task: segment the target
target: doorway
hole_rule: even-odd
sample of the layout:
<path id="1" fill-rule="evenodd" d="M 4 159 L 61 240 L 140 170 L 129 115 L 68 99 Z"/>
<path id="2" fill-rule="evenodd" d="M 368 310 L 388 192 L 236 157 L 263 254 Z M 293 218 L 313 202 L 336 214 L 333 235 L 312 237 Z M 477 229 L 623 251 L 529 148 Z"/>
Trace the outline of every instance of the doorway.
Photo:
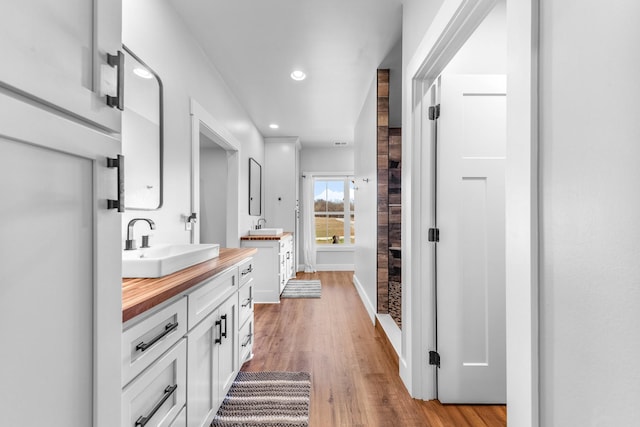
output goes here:
<path id="1" fill-rule="evenodd" d="M 538 426 L 537 268 L 537 105 L 537 0 L 518 1 L 506 0 L 507 53 L 508 69 L 507 81 L 509 96 L 507 107 L 507 147 L 505 205 L 506 288 L 507 398 L 509 425 Z M 404 198 L 403 266 L 411 267 L 403 282 L 403 298 L 407 327 L 403 332 L 400 374 L 414 397 L 425 399 L 436 399 L 435 366 L 425 366 L 425 349 L 435 349 L 436 318 L 433 312 L 424 307 L 435 307 L 434 257 L 435 249 L 428 239 L 428 230 L 435 224 L 432 212 L 435 196 L 433 187 L 423 185 L 423 178 L 434 166 L 435 158 L 430 150 L 431 124 L 428 118 L 428 107 L 433 105 L 428 90 L 469 37 L 491 11 L 496 2 L 491 0 L 445 1 L 406 67 L 406 83 L 410 95 L 405 97 L 403 129 L 407 129 L 407 144 L 403 144 L 403 158 L 411 159 L 405 181 L 410 184 L 413 193 Z"/>
<path id="2" fill-rule="evenodd" d="M 185 225 L 191 229 L 191 243 L 218 243 L 222 247 L 239 247 L 239 188 L 240 176 L 239 153 L 240 143 L 216 120 L 192 98 L 191 102 L 192 134 L 191 146 L 192 156 L 191 185 L 191 216 L 195 215 L 195 220 Z"/>
<path id="3" fill-rule="evenodd" d="M 218 243 L 222 247 L 227 247 L 227 238 L 226 234 L 227 224 L 227 212 L 226 205 L 228 186 L 228 175 L 227 152 L 201 131 L 199 152 L 200 156 L 200 182 L 199 227 L 199 243 Z"/>

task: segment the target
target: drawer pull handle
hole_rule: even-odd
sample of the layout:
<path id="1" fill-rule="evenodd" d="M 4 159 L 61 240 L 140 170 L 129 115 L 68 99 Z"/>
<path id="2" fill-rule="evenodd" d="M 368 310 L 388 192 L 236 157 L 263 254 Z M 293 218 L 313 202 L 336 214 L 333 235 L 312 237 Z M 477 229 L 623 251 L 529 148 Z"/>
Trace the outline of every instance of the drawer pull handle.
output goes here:
<path id="1" fill-rule="evenodd" d="M 140 351 L 144 352 L 145 351 L 152 346 L 158 341 L 173 331 L 178 328 L 178 322 L 170 323 L 165 326 L 165 330 L 147 343 L 141 341 L 136 347 L 136 351 Z"/>
<path id="2" fill-rule="evenodd" d="M 248 334 L 245 340 L 241 345 L 242 347 L 246 347 L 250 344 L 252 340 L 252 335 L 254 334 Z"/>
<path id="3" fill-rule="evenodd" d="M 172 386 L 167 386 L 164 391 L 164 394 L 160 401 L 154 406 L 150 413 L 146 416 L 140 416 L 136 422 L 134 427 L 144 427 L 171 395 L 174 393 L 178 386 L 176 384 Z"/>
<path id="4" fill-rule="evenodd" d="M 248 298 L 242 303 L 241 307 L 245 307 L 250 306 L 251 302 L 252 302 L 252 298 Z"/>
<path id="5" fill-rule="evenodd" d="M 244 276 L 252 272 L 253 271 L 252 266 L 251 264 L 249 267 L 241 272 L 241 275 Z"/>
<path id="6" fill-rule="evenodd" d="M 221 328 L 221 337 L 223 338 L 227 338 L 227 316 L 226 314 L 221 316 L 221 321 L 224 321 L 224 331 L 223 333 Z"/>
<path id="7" fill-rule="evenodd" d="M 215 322 L 215 326 L 218 331 L 217 332 L 217 336 L 215 339 L 214 344 L 221 344 L 222 342 L 222 335 L 221 320 L 216 320 Z"/>

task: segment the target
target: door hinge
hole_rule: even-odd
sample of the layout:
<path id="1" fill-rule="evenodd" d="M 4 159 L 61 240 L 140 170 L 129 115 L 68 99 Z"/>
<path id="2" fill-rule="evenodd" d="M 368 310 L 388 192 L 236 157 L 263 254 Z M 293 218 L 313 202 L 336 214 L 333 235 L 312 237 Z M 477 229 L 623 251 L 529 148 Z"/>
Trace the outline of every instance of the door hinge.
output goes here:
<path id="1" fill-rule="evenodd" d="M 428 112 L 429 120 L 435 120 L 439 118 L 440 116 L 440 104 L 437 104 L 437 105 L 429 107 Z"/>
<path id="2" fill-rule="evenodd" d="M 428 233 L 428 241 L 431 242 L 439 242 L 439 229 L 437 228 L 429 228 Z"/>
<path id="3" fill-rule="evenodd" d="M 429 365 L 434 365 L 438 367 L 439 369 L 440 365 L 440 356 L 438 352 L 434 351 L 429 351 Z"/>

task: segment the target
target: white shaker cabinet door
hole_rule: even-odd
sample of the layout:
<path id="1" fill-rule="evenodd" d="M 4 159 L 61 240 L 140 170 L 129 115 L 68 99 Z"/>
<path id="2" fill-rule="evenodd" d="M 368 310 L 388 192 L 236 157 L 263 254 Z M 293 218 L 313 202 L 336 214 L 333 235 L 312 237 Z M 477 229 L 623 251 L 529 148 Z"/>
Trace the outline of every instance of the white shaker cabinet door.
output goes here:
<path id="1" fill-rule="evenodd" d="M 117 68 L 108 64 L 107 54 L 116 55 L 121 48 L 121 0 L 22 0 L 7 2 L 0 8 L 0 50 L 2 54 L 2 65 L 0 69 L 0 86 L 12 90 L 113 131 L 120 132 L 120 111 L 106 105 L 106 94 L 117 95 Z"/>
<path id="2" fill-rule="evenodd" d="M 0 157 L 4 163 L 0 170 L 0 318 L 0 366 L 2 414 L 2 425 L 27 427 L 47 425 L 53 427 L 113 427 L 120 423 L 120 393 L 121 269 L 120 249 L 121 213 L 107 209 L 107 199 L 117 199 L 116 171 L 107 166 L 107 157 L 115 158 L 121 149 L 119 140 L 0 91 Z"/>

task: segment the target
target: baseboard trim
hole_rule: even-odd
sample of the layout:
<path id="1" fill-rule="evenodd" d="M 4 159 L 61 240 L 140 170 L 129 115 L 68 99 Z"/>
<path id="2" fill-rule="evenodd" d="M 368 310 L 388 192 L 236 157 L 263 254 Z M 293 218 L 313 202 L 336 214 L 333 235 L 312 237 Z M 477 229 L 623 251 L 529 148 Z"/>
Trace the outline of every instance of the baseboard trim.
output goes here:
<path id="1" fill-rule="evenodd" d="M 375 324 L 376 308 L 368 297 L 362 285 L 355 274 L 353 276 L 353 282 L 356 289 L 371 320 L 372 324 Z"/>
<path id="2" fill-rule="evenodd" d="M 316 266 L 316 270 L 319 271 L 354 271 L 354 264 L 317 264 Z"/>
<path id="3" fill-rule="evenodd" d="M 378 313 L 376 316 L 377 324 L 379 324 L 383 331 L 384 331 L 385 335 L 394 349 L 396 354 L 399 358 L 401 354 L 401 348 L 402 336 L 401 331 L 393 319 L 389 314 L 385 314 Z"/>
<path id="4" fill-rule="evenodd" d="M 376 332 L 380 335 L 382 341 L 382 345 L 383 349 L 388 356 L 392 359 L 397 369 L 398 367 L 400 358 L 396 349 L 392 341 L 383 326 L 383 322 L 380 321 L 379 315 L 377 315 L 375 322 L 375 328 Z"/>

